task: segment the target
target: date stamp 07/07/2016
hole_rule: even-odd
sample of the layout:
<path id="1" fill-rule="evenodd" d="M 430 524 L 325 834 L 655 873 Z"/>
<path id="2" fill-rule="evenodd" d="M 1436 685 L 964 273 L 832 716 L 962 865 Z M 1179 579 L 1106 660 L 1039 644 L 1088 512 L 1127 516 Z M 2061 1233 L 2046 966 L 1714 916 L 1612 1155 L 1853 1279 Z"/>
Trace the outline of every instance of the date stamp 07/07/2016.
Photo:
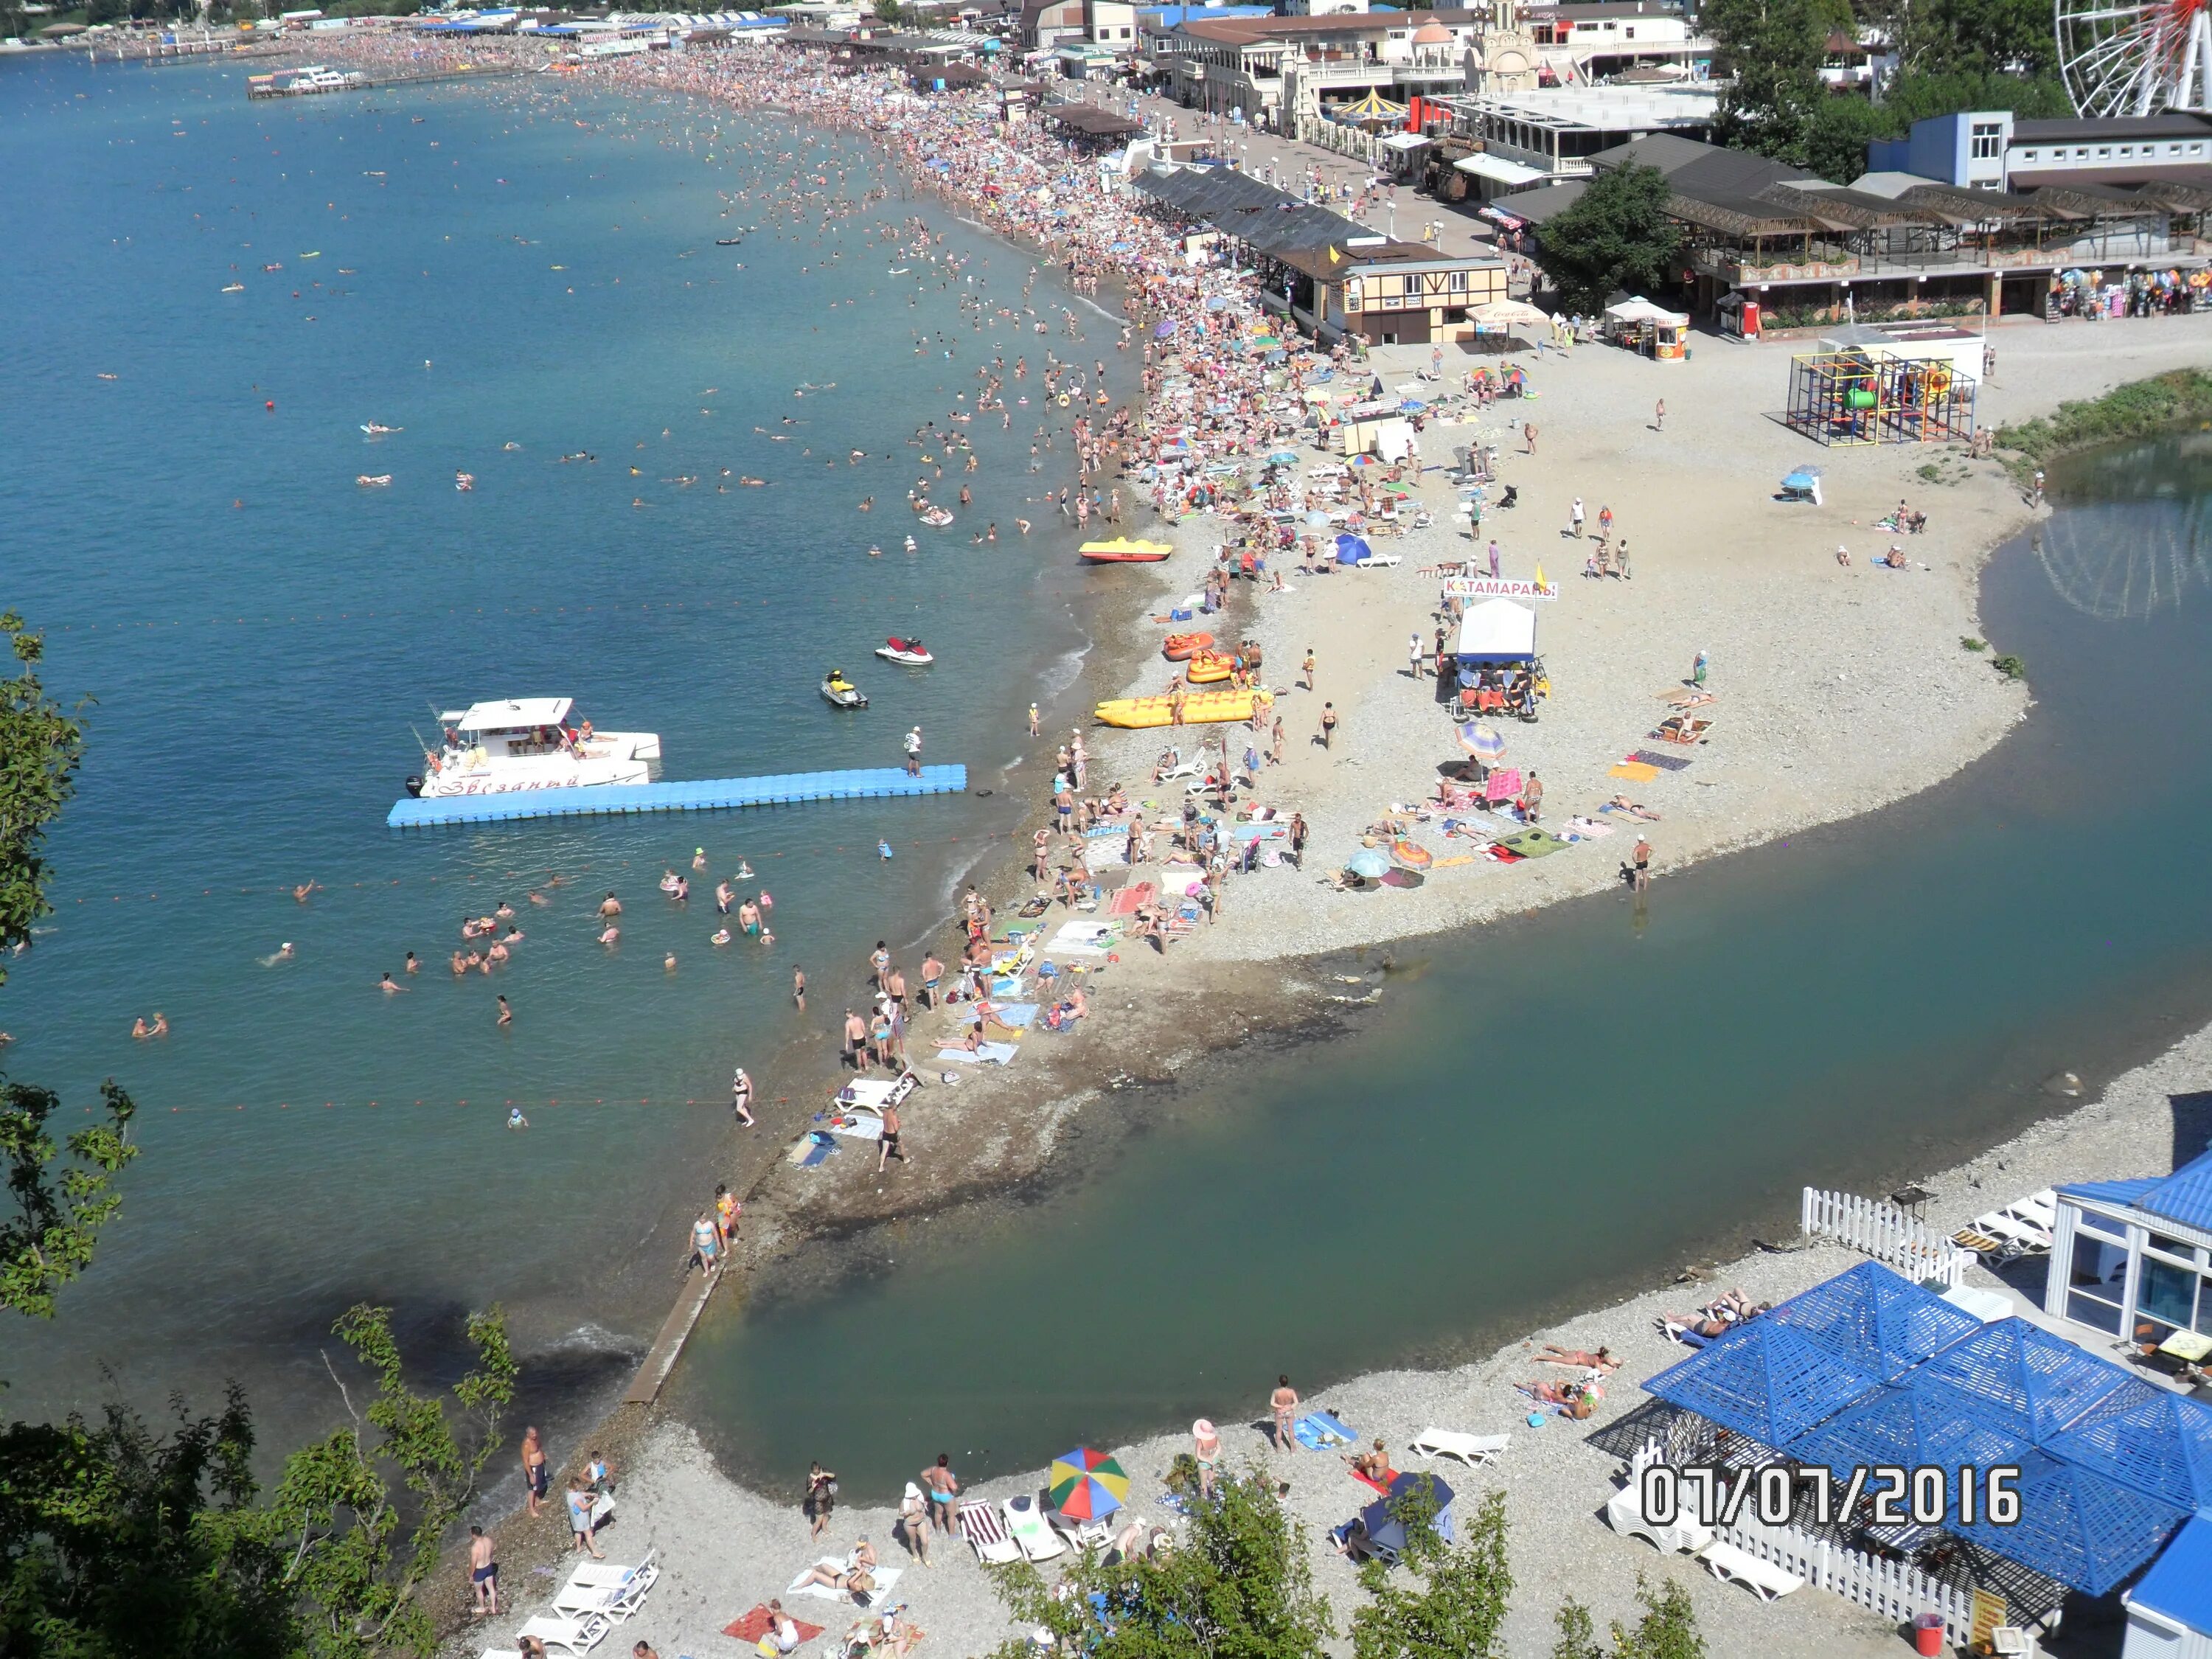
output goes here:
<path id="1" fill-rule="evenodd" d="M 1774 1527 L 1792 1522 L 1885 1526 L 1962 1524 L 2012 1525 L 2021 1519 L 2020 1468 L 2011 1465 L 1860 1465 L 1844 1471 L 1820 1466 L 1739 1470 L 1723 1465 L 1674 1466 L 1661 1462 L 1649 1466 L 1640 1476 L 1644 1520 L 1662 1527 L 1686 1519 L 1708 1527 L 1732 1525 L 1747 1517 Z"/>

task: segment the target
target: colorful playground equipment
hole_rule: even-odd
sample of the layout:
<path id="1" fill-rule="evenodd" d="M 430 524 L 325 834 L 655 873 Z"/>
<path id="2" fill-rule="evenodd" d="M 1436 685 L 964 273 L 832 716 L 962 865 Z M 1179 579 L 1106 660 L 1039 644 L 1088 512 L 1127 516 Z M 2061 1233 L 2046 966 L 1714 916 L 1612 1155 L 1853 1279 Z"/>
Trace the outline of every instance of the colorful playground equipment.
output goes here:
<path id="1" fill-rule="evenodd" d="M 1976 384 L 1943 359 L 1908 358 L 1875 348 L 1855 347 L 1842 350 L 1800 355 L 1792 358 L 1785 422 L 1793 429 L 1826 446 L 1967 441 L 1973 434 Z"/>

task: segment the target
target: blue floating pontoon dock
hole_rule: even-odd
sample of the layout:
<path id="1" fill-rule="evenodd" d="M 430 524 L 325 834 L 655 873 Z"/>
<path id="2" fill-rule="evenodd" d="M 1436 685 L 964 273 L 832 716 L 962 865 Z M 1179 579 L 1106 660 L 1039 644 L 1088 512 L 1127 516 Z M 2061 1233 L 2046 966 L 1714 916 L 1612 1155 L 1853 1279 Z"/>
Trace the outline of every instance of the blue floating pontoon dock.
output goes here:
<path id="1" fill-rule="evenodd" d="M 917 777 L 897 767 L 678 782 L 579 787 L 428 799 L 405 798 L 394 803 L 386 826 L 401 828 L 632 813 L 708 811 L 839 799 L 885 799 L 962 793 L 968 785 L 964 764 L 924 766 Z"/>

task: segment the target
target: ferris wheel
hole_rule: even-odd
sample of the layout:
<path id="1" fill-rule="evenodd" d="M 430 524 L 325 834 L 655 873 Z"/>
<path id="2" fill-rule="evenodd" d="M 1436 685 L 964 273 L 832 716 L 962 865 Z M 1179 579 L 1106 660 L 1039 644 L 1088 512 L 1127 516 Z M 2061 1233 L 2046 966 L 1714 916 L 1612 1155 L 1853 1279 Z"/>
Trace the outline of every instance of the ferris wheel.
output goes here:
<path id="1" fill-rule="evenodd" d="M 2064 84 L 2079 113 L 2085 117 L 2146 115 L 2169 108 L 2194 110 L 2212 107 L 2212 14 L 2206 0 L 2056 0 L 2055 23 Z"/>

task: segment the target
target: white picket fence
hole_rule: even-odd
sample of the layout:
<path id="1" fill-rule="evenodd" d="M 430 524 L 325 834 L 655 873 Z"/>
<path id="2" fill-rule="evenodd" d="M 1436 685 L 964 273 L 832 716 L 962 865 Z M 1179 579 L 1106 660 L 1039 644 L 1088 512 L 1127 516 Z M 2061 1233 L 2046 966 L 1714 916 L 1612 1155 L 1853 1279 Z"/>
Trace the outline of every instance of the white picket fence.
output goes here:
<path id="1" fill-rule="evenodd" d="M 1892 1267 L 1917 1284 L 1936 1279 L 1954 1289 L 1962 1283 L 1964 1273 L 1978 1258 L 1942 1233 L 1892 1205 L 1857 1195 L 1806 1187 L 1802 1195 L 1801 1227 L 1805 1235 L 1831 1237 Z"/>
<path id="2" fill-rule="evenodd" d="M 1973 1612 L 1972 1593 L 1934 1579 L 1905 1562 L 1881 1559 L 1784 1527 L 1770 1527 L 1747 1516 L 1713 1528 L 1714 1537 L 1800 1577 L 1813 1587 L 1835 1594 L 1876 1616 L 1903 1624 L 1930 1613 L 1943 1618 L 1948 1643 L 1963 1647 L 1970 1638 Z M 1640 1481 L 1644 1468 L 1664 1455 L 1656 1441 L 1650 1442 L 1629 1462 L 1628 1480 L 1632 1485 Z"/>

